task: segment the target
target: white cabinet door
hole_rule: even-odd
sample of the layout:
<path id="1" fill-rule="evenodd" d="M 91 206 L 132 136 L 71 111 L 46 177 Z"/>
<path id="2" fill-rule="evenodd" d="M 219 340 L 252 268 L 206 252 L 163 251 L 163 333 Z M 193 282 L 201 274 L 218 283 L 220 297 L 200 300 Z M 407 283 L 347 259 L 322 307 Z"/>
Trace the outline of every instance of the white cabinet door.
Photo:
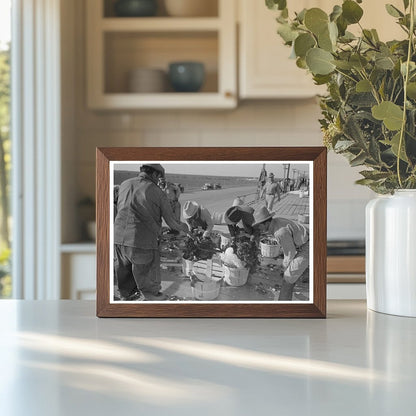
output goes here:
<path id="1" fill-rule="evenodd" d="M 326 92 L 324 87 L 318 87 L 314 85 L 311 76 L 304 70 L 298 68 L 294 60 L 289 58 L 292 50 L 284 44 L 277 32 L 277 24 L 275 18 L 279 13 L 267 9 L 264 1 L 252 0 L 238 0 L 240 24 L 239 55 L 239 89 L 241 98 L 303 98 Z M 384 3 L 377 0 L 366 0 L 360 6 L 365 10 L 361 23 L 364 28 L 376 28 L 382 41 L 386 41 L 395 38 L 403 38 L 404 33 L 396 23 L 394 18 L 387 14 Z M 334 4 L 342 4 L 341 0 L 300 0 L 289 3 L 289 12 L 299 11 L 304 8 L 319 7 L 329 13 L 332 9 Z M 393 0 L 388 2 L 395 5 L 400 9 L 404 8 L 402 0 Z M 359 25 L 352 25 L 347 29 L 357 34 L 360 30 Z"/>
<path id="2" fill-rule="evenodd" d="M 62 299 L 83 300 L 95 300 L 96 296 L 96 257 L 95 253 L 64 253 L 62 256 Z"/>
<path id="3" fill-rule="evenodd" d="M 279 13 L 267 9 L 264 1 L 250 0 L 239 0 L 240 24 L 239 69 L 239 86 L 241 98 L 302 98 L 314 96 L 323 90 L 313 84 L 312 77 L 303 70 L 297 67 L 295 61 L 289 58 L 292 50 L 284 44 L 277 32 L 277 24 L 275 18 Z M 321 7 L 327 11 L 332 8 L 321 6 L 325 2 L 317 0 L 298 0 L 296 4 L 296 12 L 306 7 Z"/>

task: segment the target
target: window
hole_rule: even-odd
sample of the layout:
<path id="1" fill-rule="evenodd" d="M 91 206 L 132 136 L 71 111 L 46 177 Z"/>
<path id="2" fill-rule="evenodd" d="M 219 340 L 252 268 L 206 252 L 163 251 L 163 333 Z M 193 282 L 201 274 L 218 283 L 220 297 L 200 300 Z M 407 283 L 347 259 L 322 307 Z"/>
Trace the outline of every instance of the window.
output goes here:
<path id="1" fill-rule="evenodd" d="M 0 298 L 7 298 L 11 297 L 12 287 L 10 261 L 11 248 L 10 233 L 11 218 L 10 213 L 10 180 L 11 158 L 10 117 L 10 56 L 11 34 L 11 0 L 0 0 Z"/>

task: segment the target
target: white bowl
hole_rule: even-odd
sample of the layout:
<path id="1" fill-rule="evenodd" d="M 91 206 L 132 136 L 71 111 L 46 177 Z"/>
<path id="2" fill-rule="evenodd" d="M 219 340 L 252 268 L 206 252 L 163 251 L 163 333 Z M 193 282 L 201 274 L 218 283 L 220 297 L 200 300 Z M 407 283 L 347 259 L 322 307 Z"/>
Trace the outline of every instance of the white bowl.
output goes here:
<path id="1" fill-rule="evenodd" d="M 128 81 L 128 91 L 132 93 L 161 93 L 167 91 L 167 75 L 165 71 L 160 69 L 146 68 L 137 68 L 130 71 Z"/>

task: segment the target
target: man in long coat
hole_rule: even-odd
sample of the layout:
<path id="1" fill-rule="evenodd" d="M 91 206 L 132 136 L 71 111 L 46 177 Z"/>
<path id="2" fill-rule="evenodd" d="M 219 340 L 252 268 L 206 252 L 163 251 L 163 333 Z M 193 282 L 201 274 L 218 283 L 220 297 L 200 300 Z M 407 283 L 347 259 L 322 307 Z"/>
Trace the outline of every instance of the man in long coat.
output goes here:
<path id="1" fill-rule="evenodd" d="M 149 299 L 160 299 L 164 296 L 161 292 L 160 258 L 158 241 L 161 231 L 162 217 L 171 229 L 187 232 L 186 224 L 176 221 L 166 194 L 158 187 L 158 179 L 164 175 L 164 168 L 159 164 L 146 164 L 141 167 L 138 176 L 125 181 L 120 185 L 117 209 L 117 214 L 114 225 L 114 238 L 116 262 L 115 271 L 121 300 L 134 301 Z"/>

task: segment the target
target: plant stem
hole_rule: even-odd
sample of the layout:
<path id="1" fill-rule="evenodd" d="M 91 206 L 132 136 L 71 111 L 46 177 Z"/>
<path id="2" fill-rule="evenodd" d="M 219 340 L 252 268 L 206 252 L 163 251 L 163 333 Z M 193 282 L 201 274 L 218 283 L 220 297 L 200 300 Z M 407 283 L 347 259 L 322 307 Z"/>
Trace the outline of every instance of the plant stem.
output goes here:
<path id="1" fill-rule="evenodd" d="M 410 27 L 409 34 L 408 51 L 406 63 L 406 70 L 404 78 L 404 94 L 403 111 L 402 124 L 400 132 L 400 136 L 398 149 L 397 160 L 397 172 L 399 184 L 400 188 L 404 188 L 403 187 L 400 170 L 400 158 L 403 144 L 406 125 L 407 96 L 407 85 L 409 77 L 409 71 L 412 53 L 413 46 L 414 28 L 414 0 L 410 0 L 409 7 L 410 5 Z"/>

